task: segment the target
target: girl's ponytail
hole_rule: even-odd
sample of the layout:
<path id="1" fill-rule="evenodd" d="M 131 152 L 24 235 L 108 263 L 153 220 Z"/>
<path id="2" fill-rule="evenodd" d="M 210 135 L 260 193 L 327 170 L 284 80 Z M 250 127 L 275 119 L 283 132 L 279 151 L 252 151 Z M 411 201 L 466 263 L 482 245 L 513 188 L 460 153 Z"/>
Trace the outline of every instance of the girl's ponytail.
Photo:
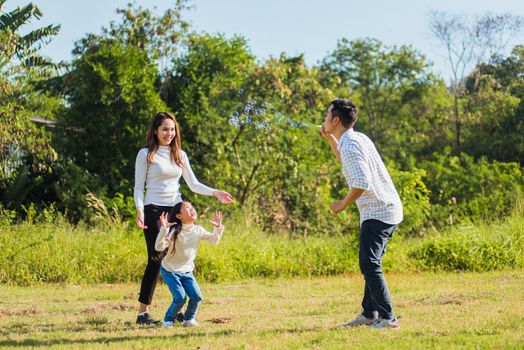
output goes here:
<path id="1" fill-rule="evenodd" d="M 171 242 L 170 247 L 168 251 L 168 253 L 173 254 L 175 253 L 175 244 L 178 236 L 181 231 L 182 227 L 182 222 L 178 219 L 176 219 L 176 223 L 175 224 L 172 228 L 171 237 L 170 235 Z"/>
<path id="2" fill-rule="evenodd" d="M 180 213 L 182 206 L 182 202 L 178 202 L 173 208 L 169 216 L 170 216 L 173 221 L 174 218 L 174 224 L 171 229 L 170 239 L 171 241 L 170 248 L 168 249 L 168 253 L 173 254 L 175 254 L 175 244 L 178 237 L 182 229 L 182 222 L 176 215 Z"/>

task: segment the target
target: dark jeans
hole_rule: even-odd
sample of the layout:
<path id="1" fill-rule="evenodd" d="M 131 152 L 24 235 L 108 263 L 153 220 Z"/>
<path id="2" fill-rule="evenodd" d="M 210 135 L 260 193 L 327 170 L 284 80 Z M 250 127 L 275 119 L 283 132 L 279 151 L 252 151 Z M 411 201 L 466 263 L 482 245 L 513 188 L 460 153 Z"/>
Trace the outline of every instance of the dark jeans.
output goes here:
<path id="1" fill-rule="evenodd" d="M 144 222 L 147 227 L 148 228 L 143 230 L 147 248 L 148 260 L 142 280 L 139 298 L 138 301 L 143 304 L 150 305 L 152 301 L 153 296 L 160 273 L 160 264 L 165 254 L 164 252 L 157 252 L 155 249 L 155 242 L 161 226 L 159 219 L 160 215 L 164 212 L 170 212 L 173 207 L 167 206 L 160 206 L 149 204 L 144 207 Z"/>
<path id="2" fill-rule="evenodd" d="M 359 261 L 360 269 L 365 279 L 365 284 L 364 297 L 362 303 L 363 310 L 363 315 L 368 318 L 373 318 L 374 314 L 378 313 L 379 317 L 390 320 L 395 318 L 392 308 L 391 298 L 384 276 L 382 269 L 382 258 L 386 250 L 386 246 L 388 241 L 392 236 L 397 226 L 384 223 L 378 220 L 371 219 L 363 222 L 360 229 L 360 238 Z"/>

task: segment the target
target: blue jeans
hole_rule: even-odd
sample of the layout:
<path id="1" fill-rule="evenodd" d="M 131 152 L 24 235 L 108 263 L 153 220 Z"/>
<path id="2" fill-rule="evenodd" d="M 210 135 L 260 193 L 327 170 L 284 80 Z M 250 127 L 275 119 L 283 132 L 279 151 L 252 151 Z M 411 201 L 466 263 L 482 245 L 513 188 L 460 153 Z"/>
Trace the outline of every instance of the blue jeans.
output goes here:
<path id="1" fill-rule="evenodd" d="M 384 276 L 382 269 L 382 258 L 386 250 L 386 246 L 388 241 L 392 236 L 397 226 L 384 223 L 378 220 L 370 219 L 363 222 L 360 229 L 360 237 L 359 260 L 360 269 L 365 279 L 365 286 L 364 297 L 362 303 L 363 311 L 363 315 L 368 318 L 373 318 L 377 313 L 380 318 L 391 320 L 395 318 L 392 308 L 391 298 Z"/>
<path id="2" fill-rule="evenodd" d="M 195 319 L 198 308 L 203 299 L 199 286 L 192 272 L 180 273 L 170 272 L 161 267 L 160 272 L 173 297 L 172 302 L 167 311 L 164 318 L 164 321 L 174 321 L 178 313 L 186 302 L 186 296 L 190 298 L 184 315 L 184 320 L 191 320 Z"/>

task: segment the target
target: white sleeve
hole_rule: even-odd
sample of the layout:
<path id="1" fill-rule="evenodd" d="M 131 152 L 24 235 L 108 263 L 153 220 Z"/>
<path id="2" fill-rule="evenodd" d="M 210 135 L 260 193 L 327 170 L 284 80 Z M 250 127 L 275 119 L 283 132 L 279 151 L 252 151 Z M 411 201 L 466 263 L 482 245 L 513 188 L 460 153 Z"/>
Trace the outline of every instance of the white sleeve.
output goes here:
<path id="1" fill-rule="evenodd" d="M 141 149 L 138 153 L 135 164 L 135 176 L 134 197 L 135 207 L 138 209 L 144 209 L 144 190 L 146 181 L 147 165 L 147 153 L 148 153 L 147 149 Z"/>
<path id="2" fill-rule="evenodd" d="M 203 227 L 199 226 L 199 235 L 201 240 L 205 240 L 212 244 L 213 244 L 217 245 L 220 241 L 221 238 L 224 231 L 224 226 L 219 227 L 221 228 L 214 227 L 213 233 L 210 232 L 203 228 Z"/>
<path id="3" fill-rule="evenodd" d="M 160 252 L 165 250 L 170 244 L 168 236 L 167 238 L 168 231 L 166 228 L 162 227 L 160 230 L 159 234 L 157 236 L 155 243 L 155 250 Z"/>
<path id="4" fill-rule="evenodd" d="M 211 196 L 213 191 L 216 190 L 205 185 L 200 183 L 197 179 L 192 170 L 187 156 L 185 152 L 182 152 L 182 162 L 183 160 L 182 174 L 185 181 L 189 187 L 191 191 L 199 194 Z"/>

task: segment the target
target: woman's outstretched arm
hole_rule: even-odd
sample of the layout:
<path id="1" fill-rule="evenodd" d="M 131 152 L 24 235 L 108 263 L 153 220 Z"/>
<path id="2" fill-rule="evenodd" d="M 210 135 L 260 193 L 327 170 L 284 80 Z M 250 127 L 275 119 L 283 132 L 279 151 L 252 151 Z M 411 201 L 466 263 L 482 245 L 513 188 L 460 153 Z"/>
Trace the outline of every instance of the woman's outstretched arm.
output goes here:
<path id="1" fill-rule="evenodd" d="M 212 195 L 216 197 L 221 203 L 233 203 L 234 201 L 231 195 L 224 191 L 216 189 L 211 188 L 199 182 L 193 172 L 189 161 L 187 156 L 184 151 L 182 154 L 183 165 L 182 170 L 182 174 L 186 182 L 191 190 L 196 193 L 204 195 Z"/>

